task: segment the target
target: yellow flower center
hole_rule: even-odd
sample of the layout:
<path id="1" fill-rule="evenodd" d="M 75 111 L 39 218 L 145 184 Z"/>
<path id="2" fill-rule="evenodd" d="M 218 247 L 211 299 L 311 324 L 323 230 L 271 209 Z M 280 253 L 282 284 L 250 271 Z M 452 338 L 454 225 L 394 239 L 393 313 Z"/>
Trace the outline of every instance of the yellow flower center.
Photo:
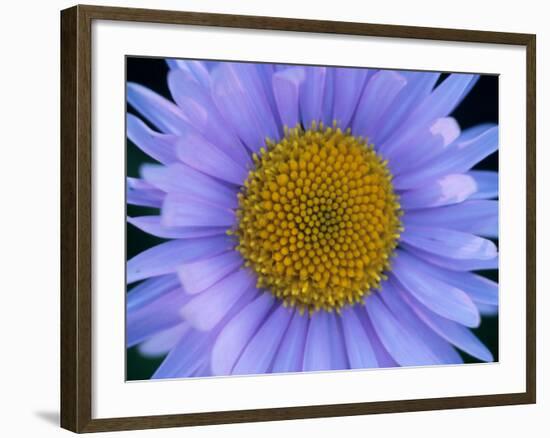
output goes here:
<path id="1" fill-rule="evenodd" d="M 239 196 L 238 225 L 233 232 L 238 238 L 238 249 L 249 267 L 257 274 L 257 287 L 266 289 L 289 305 L 312 312 L 322 309 L 332 311 L 360 301 L 374 289 L 378 288 L 384 272 L 389 268 L 390 258 L 396 246 L 401 224 L 399 219 L 401 212 L 397 197 L 394 193 L 387 165 L 366 141 L 334 127 L 329 128 L 312 124 L 312 128 L 305 131 L 299 127 L 285 131 L 285 137 L 278 143 L 267 141 L 267 147 L 254 157 L 255 169 L 250 172 Z"/>

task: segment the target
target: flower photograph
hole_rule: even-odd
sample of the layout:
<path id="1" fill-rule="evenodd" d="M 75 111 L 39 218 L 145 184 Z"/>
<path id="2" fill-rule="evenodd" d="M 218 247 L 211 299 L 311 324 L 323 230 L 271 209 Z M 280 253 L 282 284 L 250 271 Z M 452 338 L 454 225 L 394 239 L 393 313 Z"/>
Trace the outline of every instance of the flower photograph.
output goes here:
<path id="1" fill-rule="evenodd" d="M 467 72 L 435 72 L 347 66 L 299 65 L 231 61 L 126 57 L 126 256 L 126 380 L 193 378 L 426 366 L 462 365 L 498 362 L 498 241 L 499 233 L 498 170 L 498 76 Z"/>

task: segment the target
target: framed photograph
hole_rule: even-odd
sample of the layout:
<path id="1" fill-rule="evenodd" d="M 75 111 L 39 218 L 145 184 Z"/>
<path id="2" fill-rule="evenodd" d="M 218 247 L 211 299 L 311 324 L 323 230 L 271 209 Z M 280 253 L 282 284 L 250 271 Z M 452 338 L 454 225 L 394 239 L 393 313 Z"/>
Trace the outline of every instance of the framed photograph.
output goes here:
<path id="1" fill-rule="evenodd" d="M 86 6 L 76 6 L 61 12 L 61 233 L 61 426 L 76 433 L 535 403 L 535 35 L 481 31 Z"/>

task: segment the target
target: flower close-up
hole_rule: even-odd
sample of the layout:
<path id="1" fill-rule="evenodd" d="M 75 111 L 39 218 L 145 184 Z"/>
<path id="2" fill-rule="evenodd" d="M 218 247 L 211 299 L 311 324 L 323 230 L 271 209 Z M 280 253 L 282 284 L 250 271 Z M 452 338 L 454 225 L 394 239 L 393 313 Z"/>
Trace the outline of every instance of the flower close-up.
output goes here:
<path id="1" fill-rule="evenodd" d="M 139 165 L 139 175 L 127 178 L 127 205 L 143 207 L 147 214 L 128 214 L 129 225 L 155 240 L 127 260 L 126 348 L 134 348 L 143 357 L 158 358 L 151 379 L 454 364 L 495 361 L 495 356 L 475 333 L 485 316 L 498 316 L 498 285 L 488 273 L 498 268 L 498 172 L 476 166 L 498 151 L 498 126 L 494 123 L 477 123 L 463 128 L 454 113 L 478 82 L 480 75 L 359 68 L 181 60 L 168 59 L 167 97 L 137 82 L 127 82 L 127 138 L 149 158 Z"/>

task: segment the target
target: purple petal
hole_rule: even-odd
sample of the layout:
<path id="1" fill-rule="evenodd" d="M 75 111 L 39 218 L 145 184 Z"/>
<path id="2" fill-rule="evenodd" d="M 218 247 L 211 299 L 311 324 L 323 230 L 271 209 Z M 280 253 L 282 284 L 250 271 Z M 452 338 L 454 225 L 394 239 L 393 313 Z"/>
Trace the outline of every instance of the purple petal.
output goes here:
<path id="1" fill-rule="evenodd" d="M 206 333 L 193 330 L 188 330 L 173 348 L 150 379 L 159 379 L 189 377 L 200 368 L 204 366 L 208 359 L 212 337 L 210 333 Z"/>
<path id="2" fill-rule="evenodd" d="M 465 89 L 461 100 L 466 97 L 477 83 L 480 78 L 480 75 L 474 75 L 467 87 Z"/>
<path id="3" fill-rule="evenodd" d="M 195 375 L 199 373 L 204 373 L 208 375 L 212 375 L 211 367 L 209 362 L 213 344 L 216 338 L 230 320 L 250 302 L 251 296 L 245 293 L 234 306 L 230 309 L 222 320 L 215 328 L 208 332 L 204 332 L 190 329 L 177 346 L 172 350 L 156 372 L 153 378 L 186 377 Z"/>
<path id="4" fill-rule="evenodd" d="M 226 235 L 227 227 L 167 227 L 161 224 L 161 220 L 160 216 L 140 216 L 142 217 L 127 218 L 128 222 L 142 231 L 157 237 L 168 239 L 185 239 L 218 235 Z"/>
<path id="5" fill-rule="evenodd" d="M 441 206 L 459 203 L 471 196 L 478 189 L 474 178 L 463 174 L 451 174 L 440 178 L 416 189 L 406 191 L 401 194 L 399 202 L 402 208 L 407 211 L 413 209 L 418 209 Z"/>
<path id="6" fill-rule="evenodd" d="M 293 128 L 300 122 L 299 111 L 299 93 L 300 87 L 305 78 L 304 68 L 297 67 L 279 71 L 274 74 L 272 79 L 274 96 L 276 101 L 278 110 L 282 123 L 289 128 Z"/>
<path id="7" fill-rule="evenodd" d="M 497 255 L 497 249 L 494 243 L 489 240 L 464 232 L 440 228 L 428 227 L 410 226 L 405 229 L 400 238 L 402 242 L 426 252 L 442 256 L 453 259 L 465 260 L 466 259 L 489 260 L 494 259 Z"/>
<path id="8" fill-rule="evenodd" d="M 222 330 L 216 340 L 213 347 L 211 357 L 211 367 L 214 375 L 229 375 L 242 352 L 252 337 L 264 320 L 272 307 L 274 302 L 273 296 L 269 293 L 263 293 L 241 310 Z"/>
<path id="9" fill-rule="evenodd" d="M 150 248 L 130 259 L 127 263 L 127 282 L 130 283 L 147 278 L 175 272 L 182 264 L 219 254 L 226 251 L 234 246 L 234 241 L 227 236 L 215 236 L 202 238 L 169 241 Z"/>
<path id="10" fill-rule="evenodd" d="M 476 192 L 470 196 L 470 199 L 490 199 L 498 197 L 498 172 L 486 171 L 471 171 L 467 174 L 475 180 L 477 188 Z"/>
<path id="11" fill-rule="evenodd" d="M 407 82 L 405 78 L 398 72 L 387 70 L 383 70 L 373 75 L 367 84 L 359 102 L 352 124 L 353 134 L 358 135 L 365 136 L 374 141 L 377 132 L 380 131 L 382 123 L 386 118 L 385 113 L 401 90 L 406 86 Z"/>
<path id="12" fill-rule="evenodd" d="M 401 245 L 408 252 L 420 259 L 428 262 L 431 264 L 445 268 L 454 271 L 466 271 L 477 270 L 498 269 L 499 263 L 498 253 L 494 258 L 488 259 L 463 259 L 463 260 L 455 258 L 447 257 L 443 255 L 437 255 L 417 248 L 402 242 Z"/>
<path id="13" fill-rule="evenodd" d="M 262 63 L 254 63 L 258 74 L 263 91 L 265 94 L 268 102 L 277 127 L 283 127 L 281 120 L 279 116 L 278 109 L 274 94 L 273 85 L 273 76 L 276 71 L 274 64 Z"/>
<path id="14" fill-rule="evenodd" d="M 442 317 L 431 311 L 416 300 L 408 293 L 402 292 L 403 299 L 405 299 L 421 319 L 437 333 L 446 340 L 472 356 L 484 361 L 489 362 L 493 362 L 493 357 L 491 353 L 469 329 L 455 322 Z"/>
<path id="15" fill-rule="evenodd" d="M 400 323 L 407 333 L 409 337 L 417 339 L 419 343 L 424 344 L 426 349 L 430 351 L 434 356 L 439 364 L 454 364 L 463 362 L 460 356 L 450 344 L 433 331 L 420 319 L 403 299 L 398 291 L 400 287 L 396 282 L 388 281 L 383 284 L 382 289 L 379 295 L 393 315 L 397 317 Z"/>
<path id="16" fill-rule="evenodd" d="M 410 172 L 416 168 L 421 164 L 432 159 L 445 151 L 447 147 L 455 141 L 460 136 L 460 127 L 454 118 L 450 117 L 443 117 L 435 120 L 433 124 L 420 133 L 413 143 L 406 145 L 397 151 L 391 156 L 387 156 L 389 163 L 390 169 L 393 175 Z"/>
<path id="17" fill-rule="evenodd" d="M 127 100 L 132 106 L 159 129 L 168 134 L 181 134 L 187 125 L 187 119 L 178 107 L 174 104 L 158 94 L 143 86 L 135 83 L 127 83 Z"/>
<path id="18" fill-rule="evenodd" d="M 342 310 L 341 320 L 347 355 L 351 368 L 374 368 L 378 367 L 376 356 L 368 336 L 364 328 L 352 307 L 348 307 Z"/>
<path id="19" fill-rule="evenodd" d="M 276 310 L 267 317 L 265 321 L 248 344 L 240 357 L 233 370 L 233 374 L 264 374 L 268 371 L 293 314 L 293 311 L 280 304 Z"/>
<path id="20" fill-rule="evenodd" d="M 189 74 L 192 76 L 194 80 L 201 84 L 204 88 L 209 88 L 210 84 L 210 79 L 209 72 L 204 61 L 191 60 L 167 59 L 167 63 L 172 70 L 180 70 Z"/>
<path id="21" fill-rule="evenodd" d="M 441 228 L 446 228 L 489 237 L 498 237 L 498 201 L 473 200 L 475 201 L 466 201 L 462 203 L 433 209 L 407 211 L 401 220 L 406 230 L 408 226 L 419 226 Z"/>
<path id="22" fill-rule="evenodd" d="M 365 300 L 365 307 L 374 328 L 383 345 L 399 365 L 404 366 L 414 366 L 436 364 L 438 359 L 420 342 L 415 338 L 411 338 L 399 321 L 389 310 L 377 294 L 371 294 Z"/>
<path id="23" fill-rule="evenodd" d="M 181 289 L 173 289 L 150 302 L 136 309 L 127 311 L 126 322 L 126 343 L 128 348 L 146 340 L 160 332 L 184 322 L 179 311 L 185 304 L 189 298 Z"/>
<path id="24" fill-rule="evenodd" d="M 462 173 L 467 171 L 480 161 L 498 149 L 498 127 L 492 126 L 488 128 L 483 124 L 483 131 L 479 133 L 479 128 L 475 127 L 463 132 L 462 135 L 441 154 L 430 160 L 408 173 L 404 173 L 396 176 L 393 180 L 393 187 L 400 190 L 413 188 L 421 186 L 426 182 L 451 173 Z"/>
<path id="25" fill-rule="evenodd" d="M 185 193 L 223 207 L 234 208 L 238 207 L 237 190 L 222 183 L 184 164 L 176 163 L 169 166 L 160 166 L 148 164 L 141 167 L 141 173 L 144 179 L 154 187 L 168 193 L 172 192 Z"/>
<path id="26" fill-rule="evenodd" d="M 354 309 L 357 316 L 362 324 L 367 335 L 370 341 L 376 356 L 377 363 L 379 368 L 386 368 L 399 366 L 397 362 L 393 358 L 383 345 L 372 324 L 368 317 L 368 315 L 364 306 L 354 306 Z"/>
<path id="27" fill-rule="evenodd" d="M 181 287 L 178 277 L 172 274 L 162 276 L 146 280 L 134 287 L 126 296 L 126 307 L 128 312 L 136 311 L 165 294 Z"/>
<path id="28" fill-rule="evenodd" d="M 460 136 L 459 141 L 462 143 L 471 141 L 488 131 L 498 127 L 498 126 L 492 123 L 482 123 L 469 128 L 463 131 Z"/>
<path id="29" fill-rule="evenodd" d="M 423 264 L 422 269 L 426 274 L 434 278 L 464 291 L 477 303 L 482 303 L 492 305 L 498 305 L 498 283 L 470 272 L 465 272 L 453 271 L 429 264 Z"/>
<path id="30" fill-rule="evenodd" d="M 329 316 L 328 312 L 322 311 L 318 311 L 311 316 L 304 349 L 303 366 L 303 371 L 309 371 L 328 370 L 332 369 L 331 349 L 328 340 L 332 333 L 330 333 L 330 329 Z"/>
<path id="31" fill-rule="evenodd" d="M 243 265 L 243 260 L 240 254 L 236 251 L 229 251 L 210 258 L 204 259 L 188 264 L 182 265 L 178 272 L 179 277 L 186 293 L 193 294 L 201 292 L 213 285 Z"/>
<path id="32" fill-rule="evenodd" d="M 478 307 L 479 311 L 482 316 L 494 316 L 498 315 L 499 311 L 499 307 L 497 306 L 487 304 L 475 301 L 477 307 Z"/>
<path id="33" fill-rule="evenodd" d="M 131 189 L 142 190 L 153 190 L 156 188 L 147 182 L 141 179 L 129 177 L 127 177 L 127 184 Z"/>
<path id="34" fill-rule="evenodd" d="M 245 148 L 240 141 L 236 133 L 220 114 L 211 96 L 209 89 L 196 81 L 191 73 L 180 70 L 172 70 L 168 76 L 168 83 L 172 96 L 193 127 L 204 136 L 208 142 L 215 145 L 237 163 L 251 164 L 251 160 Z"/>
<path id="35" fill-rule="evenodd" d="M 182 135 L 176 146 L 178 158 L 190 167 L 214 177 L 221 179 L 234 184 L 240 185 L 245 181 L 248 172 L 246 167 L 246 163 L 237 163 L 224 152 L 206 140 L 200 135 L 188 131 Z"/>
<path id="36" fill-rule="evenodd" d="M 302 123 L 305 128 L 309 128 L 314 120 L 316 123 L 322 119 L 323 103 L 325 84 L 327 72 L 327 68 L 323 67 L 305 67 L 306 77 L 302 85 L 300 92 L 300 110 Z"/>
<path id="37" fill-rule="evenodd" d="M 453 275 L 447 274 L 447 278 L 450 283 L 455 285 L 465 291 L 476 304 L 479 308 L 480 304 L 498 307 L 499 297 L 499 287 L 497 283 L 478 275 L 461 272 L 453 272 Z"/>
<path id="38" fill-rule="evenodd" d="M 417 299 L 431 310 L 446 318 L 450 319 L 470 327 L 475 327 L 479 326 L 480 320 L 479 312 L 469 296 L 462 290 L 432 277 L 424 262 L 413 256 L 401 251 L 399 251 L 392 264 L 392 273 L 403 287 L 407 290 Z"/>
<path id="39" fill-rule="evenodd" d="M 177 136 L 157 133 L 152 130 L 138 118 L 131 114 L 127 114 L 127 136 L 133 143 L 145 153 L 161 163 L 168 164 L 178 161 L 175 151 L 175 145 Z"/>
<path id="40" fill-rule="evenodd" d="M 253 64 L 235 63 L 222 63 L 217 66 L 212 73 L 212 91 L 214 100 L 221 113 L 231 124 L 239 136 L 251 151 L 258 152 L 265 144 L 265 138 L 277 140 L 280 136 L 270 105 L 257 70 Z"/>
<path id="41" fill-rule="evenodd" d="M 165 355 L 167 353 L 178 343 L 185 333 L 189 330 L 189 326 L 185 322 L 165 330 L 155 335 L 138 346 L 139 351 L 143 356 L 153 358 Z"/>
<path id="42" fill-rule="evenodd" d="M 225 316 L 219 324 L 210 331 L 206 332 L 191 329 L 185 335 L 176 347 L 172 349 L 152 378 L 158 379 L 162 378 L 185 377 L 200 375 L 212 375 L 210 360 L 213 345 L 216 338 L 226 326 L 244 307 L 250 303 L 251 295 L 245 293 L 232 308 L 228 310 Z"/>
<path id="43" fill-rule="evenodd" d="M 418 105 L 432 90 L 440 75 L 439 73 L 421 72 L 413 72 L 399 71 L 398 74 L 405 77 L 406 81 L 406 85 L 400 89 L 399 93 L 393 98 L 385 111 L 376 131 L 371 134 L 371 141 L 378 145 L 386 141 L 388 137 L 398 129 Z"/>
<path id="44" fill-rule="evenodd" d="M 205 362 L 202 366 L 198 367 L 196 371 L 193 372 L 192 377 L 211 377 L 212 375 L 210 368 L 210 365 L 208 361 L 205 361 Z"/>
<path id="45" fill-rule="evenodd" d="M 235 214 L 233 210 L 228 208 L 222 208 L 198 198 L 181 193 L 171 193 L 166 196 L 162 208 L 162 224 L 166 226 L 175 227 L 229 227 L 233 225 L 235 221 Z"/>
<path id="46" fill-rule="evenodd" d="M 308 328 L 309 319 L 309 315 L 301 315 L 296 311 L 293 316 L 289 326 L 282 340 L 281 344 L 274 360 L 272 372 L 287 372 L 302 371 L 303 357 L 304 346 Z"/>
<path id="47" fill-rule="evenodd" d="M 328 316 L 329 318 L 329 331 L 331 334 L 329 337 L 329 341 L 331 352 L 331 369 L 338 370 L 349 369 L 349 362 L 347 358 L 346 347 L 344 339 L 340 316 L 334 312 L 330 312 Z"/>
<path id="48" fill-rule="evenodd" d="M 325 83 L 323 96 L 323 100 L 321 112 L 321 120 L 325 126 L 332 126 L 334 120 L 333 117 L 334 95 L 335 89 L 335 72 L 337 68 L 331 67 L 327 67 L 326 70 Z"/>
<path id="49" fill-rule="evenodd" d="M 127 177 L 126 194 L 126 201 L 128 204 L 148 207 L 160 208 L 162 204 L 165 195 L 162 191 L 158 190 L 141 180 Z"/>
<path id="50" fill-rule="evenodd" d="M 251 296 L 255 295 L 257 292 L 254 286 L 256 279 L 254 275 L 248 270 L 242 269 L 231 273 L 201 293 L 194 296 L 188 304 L 181 310 L 181 314 L 190 325 L 195 328 L 202 331 L 207 331 L 216 326 L 239 300 L 246 293 Z"/>
<path id="51" fill-rule="evenodd" d="M 392 156 L 393 153 L 414 142 L 417 137 L 431 125 L 437 119 L 449 115 L 462 99 L 465 91 L 473 78 L 473 75 L 463 74 L 452 74 L 440 84 L 440 85 L 417 106 L 411 114 L 397 130 L 380 147 L 381 152 L 386 156 Z"/>
<path id="52" fill-rule="evenodd" d="M 324 311 L 318 311 L 310 317 L 311 321 L 309 327 L 304 350 L 303 371 L 336 370 L 349 368 L 345 348 L 342 332 L 336 316 L 332 313 Z"/>
<path id="53" fill-rule="evenodd" d="M 338 122 L 340 127 L 344 130 L 347 128 L 354 114 L 365 85 L 366 79 L 368 74 L 368 70 L 364 68 L 334 68 L 334 102 L 332 118 Z"/>

